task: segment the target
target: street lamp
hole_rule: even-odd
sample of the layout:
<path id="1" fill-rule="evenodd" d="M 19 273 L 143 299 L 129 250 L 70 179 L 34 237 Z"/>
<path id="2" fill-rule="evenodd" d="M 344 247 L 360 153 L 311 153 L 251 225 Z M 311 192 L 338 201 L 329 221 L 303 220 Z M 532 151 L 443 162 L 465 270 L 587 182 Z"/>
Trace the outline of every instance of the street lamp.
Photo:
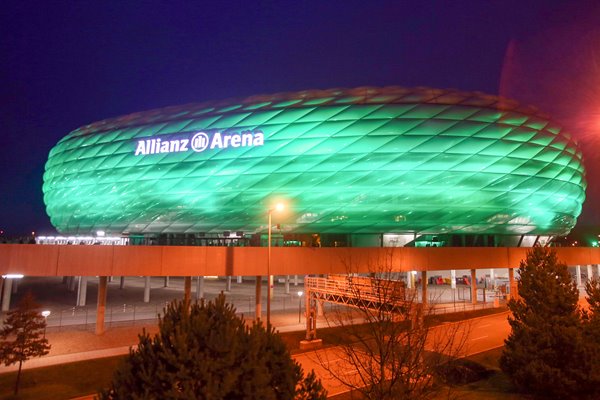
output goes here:
<path id="1" fill-rule="evenodd" d="M 299 323 L 301 323 L 301 316 L 302 302 L 302 298 L 303 292 L 302 291 L 298 291 L 297 293 L 299 298 Z"/>
<path id="2" fill-rule="evenodd" d="M 268 281 L 267 304 L 267 328 L 271 327 L 270 326 L 270 313 L 271 307 L 272 285 L 272 279 L 270 271 L 271 259 L 271 246 L 272 224 L 272 212 L 275 211 L 281 212 L 285 207 L 283 203 L 277 203 L 276 205 L 268 210 L 268 254 L 267 271 Z"/>
<path id="3" fill-rule="evenodd" d="M 45 339 L 47 323 L 47 318 L 51 313 L 51 311 L 47 310 L 45 310 L 41 312 L 41 314 L 45 319 L 44 331 L 43 338 Z"/>
<path id="4" fill-rule="evenodd" d="M 24 278 L 24 275 L 22 274 L 5 274 L 7 275 L 2 275 L 2 278 L 7 279 L 20 279 Z"/>

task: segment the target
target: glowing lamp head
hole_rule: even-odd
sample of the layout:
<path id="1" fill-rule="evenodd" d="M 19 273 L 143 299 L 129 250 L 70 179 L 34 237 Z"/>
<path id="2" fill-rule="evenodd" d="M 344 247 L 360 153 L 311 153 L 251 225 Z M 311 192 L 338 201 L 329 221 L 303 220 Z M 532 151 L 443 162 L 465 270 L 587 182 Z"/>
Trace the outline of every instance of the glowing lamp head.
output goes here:
<path id="1" fill-rule="evenodd" d="M 303 291 L 298 291 L 297 293 L 300 298 L 303 294 Z"/>
<path id="2" fill-rule="evenodd" d="M 282 203 L 280 202 L 275 205 L 275 210 L 279 212 L 283 211 L 285 209 L 285 205 Z"/>
<path id="3" fill-rule="evenodd" d="M 51 311 L 47 310 L 45 310 L 41 312 L 41 315 L 45 318 L 47 318 L 51 313 Z"/>

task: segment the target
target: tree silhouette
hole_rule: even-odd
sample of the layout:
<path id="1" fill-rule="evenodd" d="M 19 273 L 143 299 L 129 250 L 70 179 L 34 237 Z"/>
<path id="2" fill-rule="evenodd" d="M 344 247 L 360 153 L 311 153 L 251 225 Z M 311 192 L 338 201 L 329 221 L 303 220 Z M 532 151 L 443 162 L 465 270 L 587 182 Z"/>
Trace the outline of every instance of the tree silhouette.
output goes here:
<path id="1" fill-rule="evenodd" d="M 586 299 L 589 305 L 588 309 L 583 311 L 583 330 L 586 352 L 586 356 L 585 360 L 590 364 L 587 366 L 588 378 L 585 383 L 586 387 L 585 391 L 589 393 L 592 398 L 600 398 L 600 279 L 592 279 L 587 282 L 585 288 L 587 295 Z"/>
<path id="2" fill-rule="evenodd" d="M 586 350 L 582 334 L 581 314 L 578 305 L 579 292 L 568 271 L 567 266 L 559 261 L 554 250 L 544 247 L 534 247 L 528 252 L 525 260 L 520 262 L 518 288 L 519 299 L 511 299 L 508 305 L 513 314 L 508 318 L 512 330 L 505 342 L 505 347 L 500 360 L 500 367 L 520 390 L 542 397 L 567 399 L 572 398 L 586 398 L 585 387 L 587 376 Z"/>
<path id="3" fill-rule="evenodd" d="M 131 351 L 125 362 L 118 368 L 108 389 L 101 392 L 99 398 L 104 399 L 141 398 L 180 399 L 253 399 L 282 400 L 287 399 L 310 400 L 325 399 L 327 395 L 312 373 L 305 377 L 300 366 L 293 360 L 280 337 L 271 329 L 267 329 L 261 324 L 255 323 L 250 327 L 246 326 L 244 320 L 236 315 L 234 306 L 225 302 L 225 296 L 221 295 L 213 301 L 190 304 L 184 301 L 173 302 L 165 310 L 165 315 L 159 320 L 159 333 L 152 338 L 145 332 L 139 336 L 140 341 L 137 349 Z"/>
<path id="4" fill-rule="evenodd" d="M 18 363 L 19 365 L 14 393 L 18 395 L 22 367 L 22 363 L 34 357 L 40 357 L 49 353 L 50 346 L 48 341 L 43 335 L 46 324 L 46 319 L 38 312 L 39 306 L 35 301 L 32 294 L 29 291 L 21 300 L 15 310 L 9 312 L 4 322 L 4 326 L 0 332 L 0 361 L 7 366 Z"/>

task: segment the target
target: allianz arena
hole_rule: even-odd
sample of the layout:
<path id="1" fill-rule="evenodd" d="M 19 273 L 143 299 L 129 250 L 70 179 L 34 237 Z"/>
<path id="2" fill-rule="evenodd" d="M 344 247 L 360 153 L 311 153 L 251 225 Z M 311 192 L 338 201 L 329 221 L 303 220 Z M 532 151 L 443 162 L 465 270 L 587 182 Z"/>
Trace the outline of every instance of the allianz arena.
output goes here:
<path id="1" fill-rule="evenodd" d="M 169 107 L 96 122 L 69 133 L 51 150 L 44 175 L 43 195 L 52 224 L 62 233 L 86 234 L 100 230 L 117 234 L 184 234 L 236 232 L 254 234 L 266 231 L 266 211 L 274 201 L 283 200 L 290 206 L 281 223 L 281 231 L 299 234 L 381 235 L 388 232 L 421 235 L 565 235 L 574 226 L 585 197 L 586 184 L 581 152 L 575 141 L 535 108 L 523 107 L 513 101 L 481 93 L 426 88 L 362 87 L 353 89 L 313 90 Z"/>

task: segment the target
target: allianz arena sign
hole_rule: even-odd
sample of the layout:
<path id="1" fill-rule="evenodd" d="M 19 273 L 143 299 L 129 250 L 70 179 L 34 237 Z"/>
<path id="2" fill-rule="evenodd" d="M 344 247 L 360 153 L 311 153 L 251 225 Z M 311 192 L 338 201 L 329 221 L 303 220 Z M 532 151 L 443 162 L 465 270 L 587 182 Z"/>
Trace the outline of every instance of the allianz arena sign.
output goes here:
<path id="1" fill-rule="evenodd" d="M 244 147 L 256 147 L 264 145 L 264 133 L 260 130 L 247 130 L 239 132 L 215 132 L 211 134 L 203 132 L 190 133 L 186 135 L 175 138 L 146 138 L 137 141 L 135 152 L 135 156 L 142 155 L 188 152 L 188 151 L 201 152 L 207 150 Z"/>

